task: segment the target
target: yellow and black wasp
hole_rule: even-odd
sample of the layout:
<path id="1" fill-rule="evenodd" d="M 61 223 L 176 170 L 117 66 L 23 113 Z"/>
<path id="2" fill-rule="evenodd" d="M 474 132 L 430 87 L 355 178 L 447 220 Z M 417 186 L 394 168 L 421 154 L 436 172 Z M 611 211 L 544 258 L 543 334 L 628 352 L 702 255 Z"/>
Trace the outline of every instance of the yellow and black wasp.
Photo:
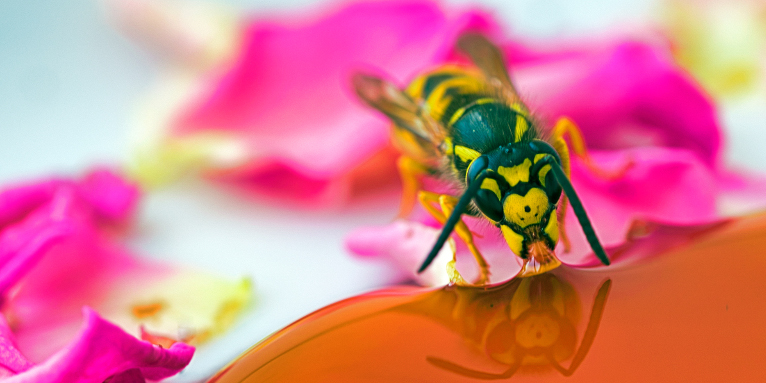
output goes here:
<path id="1" fill-rule="evenodd" d="M 457 48 L 468 56 L 475 66 L 446 64 L 418 77 L 403 91 L 389 81 L 371 75 L 358 73 L 353 76 L 353 85 L 361 100 L 383 113 L 393 121 L 392 142 L 403 153 L 398 162 L 404 185 L 402 213 L 406 214 L 417 199 L 444 227 L 433 248 L 418 271 L 424 271 L 436 256 L 453 231 L 465 242 L 480 267 L 479 285 L 488 283 L 489 267 L 474 243 L 472 233 L 461 219 L 462 214 L 484 217 L 500 229 L 511 250 L 523 260 L 522 276 L 541 274 L 560 265 L 554 250 L 560 238 L 566 250 L 569 245 L 563 225 L 567 196 L 591 247 L 602 263 L 609 266 L 609 260 L 569 179 L 570 159 L 568 146 L 563 136 L 568 134 L 574 153 L 588 160 L 583 140 L 578 128 L 568 119 L 560 118 L 546 141 L 543 137 L 539 125 L 521 100 L 507 72 L 505 62 L 499 49 L 480 34 L 465 34 L 458 39 Z M 420 190 L 419 177 L 427 174 L 450 183 L 463 194 L 459 197 Z"/>

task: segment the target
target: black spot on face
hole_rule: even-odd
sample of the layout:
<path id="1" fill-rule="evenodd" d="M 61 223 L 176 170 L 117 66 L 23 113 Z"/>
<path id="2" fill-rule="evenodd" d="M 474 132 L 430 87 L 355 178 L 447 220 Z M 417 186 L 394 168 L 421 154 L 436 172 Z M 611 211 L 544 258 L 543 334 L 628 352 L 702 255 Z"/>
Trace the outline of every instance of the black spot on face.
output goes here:
<path id="1" fill-rule="evenodd" d="M 532 209 L 528 206 L 525 206 L 524 208 L 525 212 L 530 212 L 531 210 Z"/>

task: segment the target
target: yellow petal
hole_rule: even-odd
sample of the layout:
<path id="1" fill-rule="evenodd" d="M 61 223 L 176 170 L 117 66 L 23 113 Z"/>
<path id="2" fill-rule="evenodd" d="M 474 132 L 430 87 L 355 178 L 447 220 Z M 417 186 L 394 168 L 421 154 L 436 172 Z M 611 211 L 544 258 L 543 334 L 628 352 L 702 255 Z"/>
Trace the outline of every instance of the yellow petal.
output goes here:
<path id="1" fill-rule="evenodd" d="M 161 334 L 177 339 L 190 339 L 191 344 L 199 344 L 229 329 L 251 300 L 251 283 L 249 279 L 243 278 L 237 281 L 232 281 L 196 271 L 180 271 L 159 279 L 150 281 L 140 286 L 135 286 L 135 278 L 131 284 L 123 283 L 109 294 L 108 300 L 99 310 L 104 316 L 128 331 L 138 336 L 141 325 L 152 334 Z"/>

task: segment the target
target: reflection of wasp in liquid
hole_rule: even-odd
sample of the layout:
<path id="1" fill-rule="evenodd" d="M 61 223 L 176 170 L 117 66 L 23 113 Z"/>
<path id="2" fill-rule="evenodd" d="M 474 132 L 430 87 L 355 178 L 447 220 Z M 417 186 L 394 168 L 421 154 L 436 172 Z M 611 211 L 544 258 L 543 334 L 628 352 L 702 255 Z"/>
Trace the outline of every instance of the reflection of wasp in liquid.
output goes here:
<path id="1" fill-rule="evenodd" d="M 413 207 L 415 195 L 422 204 L 444 227 L 436 243 L 420 268 L 420 273 L 431 263 L 454 230 L 467 245 L 480 267 L 479 285 L 487 283 L 489 278 L 488 266 L 474 243 L 472 234 L 460 217 L 464 213 L 485 218 L 499 228 L 512 251 L 524 260 L 521 275 L 539 274 L 561 265 L 553 252 L 560 237 L 566 249 L 569 245 L 563 223 L 567 196 L 594 252 L 606 266 L 609 261 L 569 180 L 569 149 L 562 136 L 568 133 L 575 153 L 589 162 L 579 129 L 569 119 L 561 118 L 554 128 L 550 143 L 543 141 L 538 127 L 510 81 L 502 55 L 496 47 L 480 35 L 463 35 L 458 42 L 458 48 L 469 56 L 477 68 L 447 64 L 417 78 L 403 92 L 391 83 L 377 77 L 361 74 L 354 75 L 353 83 L 357 93 L 365 102 L 382 112 L 394 122 L 393 141 L 403 154 L 399 161 L 404 187 L 401 214 L 405 214 Z M 422 174 L 431 174 L 464 192 L 459 199 L 450 195 L 421 191 L 418 179 Z M 463 281 L 454 267 L 454 258 L 451 269 L 453 281 Z"/>
<path id="2" fill-rule="evenodd" d="M 491 373 L 470 369 L 440 358 L 428 357 L 430 363 L 440 368 L 466 377 L 489 380 L 510 378 L 522 367 L 539 367 L 550 366 L 565 376 L 572 375 L 585 358 L 594 340 L 604 309 L 611 285 L 611 280 L 604 281 L 598 289 L 582 341 L 578 348 L 576 325 L 581 316 L 580 303 L 573 286 L 550 273 L 516 280 L 487 293 L 482 297 L 472 297 L 473 302 L 461 308 L 460 322 L 465 324 L 461 330 L 466 338 L 470 339 L 492 359 L 509 367 L 502 373 Z M 568 368 L 561 363 L 572 357 Z M 509 304 L 507 299 L 509 294 L 513 294 Z"/>

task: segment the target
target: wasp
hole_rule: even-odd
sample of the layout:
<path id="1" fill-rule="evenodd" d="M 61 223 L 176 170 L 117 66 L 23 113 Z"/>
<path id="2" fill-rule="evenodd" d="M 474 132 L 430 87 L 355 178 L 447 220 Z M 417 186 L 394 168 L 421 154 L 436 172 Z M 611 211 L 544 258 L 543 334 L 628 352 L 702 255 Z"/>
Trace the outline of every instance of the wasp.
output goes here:
<path id="1" fill-rule="evenodd" d="M 400 214 L 406 215 L 418 200 L 444 227 L 418 272 L 425 271 L 454 231 L 474 256 L 480 269 L 477 285 L 489 282 L 489 267 L 474 242 L 473 235 L 462 219 L 463 214 L 484 218 L 499 229 L 512 252 L 522 259 L 521 277 L 540 274 L 561 265 L 554 251 L 560 239 L 567 252 L 570 245 L 563 227 L 568 199 L 591 248 L 605 266 L 610 262 L 570 181 L 570 147 L 564 137 L 568 136 L 573 152 L 591 165 L 580 130 L 571 120 L 561 117 L 547 136 L 521 99 L 506 69 L 506 64 L 501 51 L 481 34 L 466 34 L 457 39 L 456 48 L 470 59 L 473 65 L 445 64 L 417 77 L 404 89 L 381 77 L 364 73 L 355 73 L 352 78 L 353 87 L 362 101 L 381 112 L 393 122 L 392 141 L 402 154 L 398 161 L 404 189 Z M 422 190 L 419 179 L 427 174 L 449 184 L 460 197 Z M 463 281 L 453 264 L 452 276 L 452 281 Z"/>

